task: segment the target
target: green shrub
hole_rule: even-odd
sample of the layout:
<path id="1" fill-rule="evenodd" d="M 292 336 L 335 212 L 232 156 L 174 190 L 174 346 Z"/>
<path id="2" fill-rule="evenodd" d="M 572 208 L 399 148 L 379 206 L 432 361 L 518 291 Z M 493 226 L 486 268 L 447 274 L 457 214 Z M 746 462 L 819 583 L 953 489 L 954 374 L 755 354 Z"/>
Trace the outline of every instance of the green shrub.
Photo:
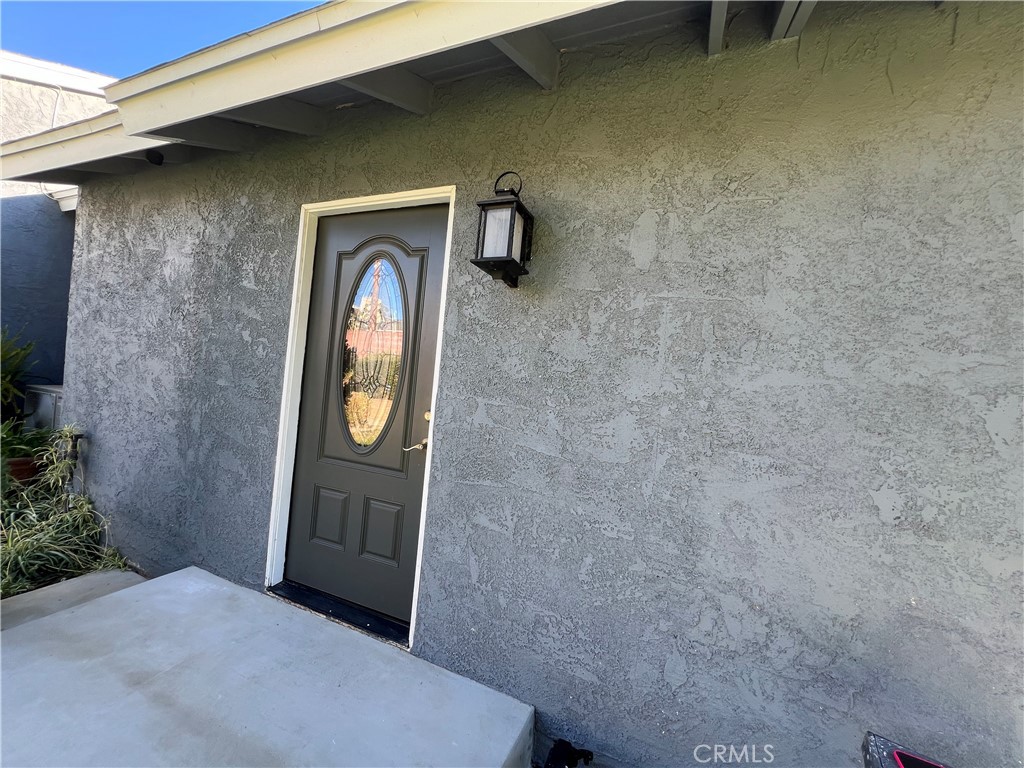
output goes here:
<path id="1" fill-rule="evenodd" d="M 23 394 L 19 387 L 20 380 L 31 366 L 28 360 L 34 345 L 30 343 L 23 345 L 19 345 L 17 336 L 12 337 L 5 327 L 0 332 L 0 411 L 4 420 L 14 417 L 20 416 L 20 402 Z"/>
<path id="2" fill-rule="evenodd" d="M 20 458 L 33 456 L 47 446 L 55 433 L 52 429 L 44 428 L 25 430 L 22 423 L 11 417 L 0 424 L 0 453 L 4 459 Z"/>
<path id="3" fill-rule="evenodd" d="M 71 483 L 77 460 L 77 435 L 72 427 L 54 432 L 48 443 L 35 454 L 43 470 L 37 479 L 23 485 L 12 482 L 0 502 L 0 595 L 7 597 L 71 577 L 101 569 L 127 567 L 124 559 L 113 549 L 104 544 L 105 524 L 87 497 L 72 490 Z"/>

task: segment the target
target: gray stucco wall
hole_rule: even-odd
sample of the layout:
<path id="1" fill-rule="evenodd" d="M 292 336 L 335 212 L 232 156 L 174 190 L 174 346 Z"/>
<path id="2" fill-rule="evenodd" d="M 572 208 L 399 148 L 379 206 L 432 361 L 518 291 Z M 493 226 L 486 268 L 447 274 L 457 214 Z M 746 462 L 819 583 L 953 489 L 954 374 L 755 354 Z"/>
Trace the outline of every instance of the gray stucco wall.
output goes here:
<path id="1" fill-rule="evenodd" d="M 38 190 L 39 185 L 35 185 L 37 194 L 22 194 L 0 197 L 0 324 L 19 337 L 20 343 L 33 342 L 29 380 L 33 383 L 59 383 L 63 380 L 65 340 L 74 233 L 74 213 L 61 213 L 58 203 Z"/>
<path id="2" fill-rule="evenodd" d="M 45 193 L 63 186 L 3 181 L 0 187 L 0 324 L 19 336 L 20 341 L 34 343 L 29 379 L 32 383 L 59 383 L 63 380 L 68 301 L 74 234 L 74 212 L 62 213 L 58 203 Z M 2 77 L 0 81 L 0 141 L 7 141 L 103 112 L 110 108 L 101 96 L 78 93 L 44 85 L 17 81 Z"/>
<path id="3" fill-rule="evenodd" d="M 564 55 L 560 89 L 545 94 L 517 74 L 441 88 L 437 111 L 422 119 L 376 105 L 339 115 L 338 128 L 324 138 L 281 142 L 260 152 L 88 185 L 78 215 L 65 409 L 91 434 L 89 485 L 125 553 L 155 573 L 194 563 L 254 588 L 262 584 L 299 205 L 309 202 L 455 183 L 459 190 L 444 335 L 415 653 L 537 705 L 542 733 L 570 738 L 626 765 L 689 765 L 698 743 L 772 744 L 777 766 L 857 766 L 860 737 L 869 728 L 963 766 L 1015 766 L 1021 755 L 1021 268 L 1022 8 L 994 4 L 819 5 L 802 42 L 767 46 L 751 13 L 734 20 L 726 54 L 707 61 L 695 30 Z M 532 274 L 517 292 L 491 282 L 471 265 L 478 199 L 506 167 L 521 172 L 538 225 Z"/>
<path id="4" fill-rule="evenodd" d="M 3 119 L 0 131 L 3 141 L 8 141 L 112 110 L 101 94 L 84 93 L 38 82 L 25 82 L 7 77 L 6 59 L 0 55 L 0 109 Z M 34 70 L 35 74 L 45 77 L 45 67 L 49 63 L 27 58 L 28 63 L 36 63 L 42 66 Z M 104 76 L 75 70 L 80 74 L 101 81 L 105 80 Z M 7 182 L 5 186 L 16 187 L 17 183 Z M 39 188 L 37 183 L 23 186 Z"/>

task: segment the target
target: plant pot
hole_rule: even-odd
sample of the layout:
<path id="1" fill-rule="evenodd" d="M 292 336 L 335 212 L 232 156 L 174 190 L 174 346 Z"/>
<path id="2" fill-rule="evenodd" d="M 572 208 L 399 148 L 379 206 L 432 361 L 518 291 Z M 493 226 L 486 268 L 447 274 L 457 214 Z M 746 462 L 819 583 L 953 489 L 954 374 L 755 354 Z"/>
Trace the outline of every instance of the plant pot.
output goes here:
<path id="1" fill-rule="evenodd" d="M 16 481 L 23 484 L 36 478 L 38 474 L 39 468 L 35 458 L 31 457 L 7 459 L 8 467 L 12 477 Z"/>

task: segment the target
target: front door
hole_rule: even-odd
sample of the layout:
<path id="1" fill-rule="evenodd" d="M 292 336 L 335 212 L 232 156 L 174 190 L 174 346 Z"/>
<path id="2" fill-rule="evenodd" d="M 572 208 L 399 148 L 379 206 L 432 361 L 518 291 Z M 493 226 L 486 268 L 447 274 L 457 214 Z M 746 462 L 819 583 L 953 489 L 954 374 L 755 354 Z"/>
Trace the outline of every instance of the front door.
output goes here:
<path id="1" fill-rule="evenodd" d="M 318 224 L 284 575 L 286 579 L 405 622 L 410 622 L 425 472 L 425 447 L 429 424 L 448 210 L 447 204 L 321 217 Z"/>

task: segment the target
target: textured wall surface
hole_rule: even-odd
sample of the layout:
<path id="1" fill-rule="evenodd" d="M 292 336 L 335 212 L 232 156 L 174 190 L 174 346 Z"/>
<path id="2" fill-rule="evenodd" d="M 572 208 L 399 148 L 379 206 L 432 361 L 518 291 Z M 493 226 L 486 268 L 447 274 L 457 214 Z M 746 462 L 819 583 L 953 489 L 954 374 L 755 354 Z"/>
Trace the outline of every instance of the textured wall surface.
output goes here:
<path id="1" fill-rule="evenodd" d="M 3 141 L 9 141 L 106 112 L 113 109 L 102 96 L 82 93 L 37 83 L 29 83 L 2 77 L 0 81 L 0 113 L 4 119 L 0 123 L 0 136 Z"/>
<path id="2" fill-rule="evenodd" d="M 63 376 L 67 312 L 74 230 L 74 214 L 61 212 L 57 203 L 44 193 L 54 185 L 0 181 L 0 325 L 19 335 L 22 342 L 32 341 L 35 345 L 31 378 L 32 382 L 61 383 Z M 40 85 L 0 78 L 0 141 L 7 141 L 100 113 L 109 109 L 103 98 Z"/>
<path id="3" fill-rule="evenodd" d="M 39 191 L 39 185 L 34 185 L 37 194 L 18 194 L 0 199 L 0 324 L 19 337 L 19 342 L 34 342 L 28 380 L 34 383 L 60 383 L 63 378 L 66 327 L 74 232 L 74 214 L 61 212 L 58 203 Z"/>
<path id="4" fill-rule="evenodd" d="M 437 111 L 424 119 L 378 105 L 342 113 L 326 138 L 280 142 L 260 152 L 88 185 L 78 215 L 66 408 L 91 435 L 89 482 L 125 553 L 156 573 L 194 563 L 254 588 L 262 583 L 299 204 L 453 183 L 459 188 L 442 357 L 415 653 L 537 705 L 540 731 L 589 746 L 607 763 L 690 765 L 697 744 L 773 745 L 776 766 L 856 766 L 862 732 L 872 729 L 963 766 L 1009 766 L 1021 762 L 1022 32 L 1021 5 L 819 5 L 801 42 L 768 46 L 752 13 L 733 20 L 725 54 L 708 61 L 695 30 L 564 54 L 561 87 L 545 94 L 519 74 L 463 82 L 439 90 Z M 471 265 L 478 200 L 507 167 L 521 172 L 538 225 L 532 274 L 517 292 L 492 282 Z"/>

